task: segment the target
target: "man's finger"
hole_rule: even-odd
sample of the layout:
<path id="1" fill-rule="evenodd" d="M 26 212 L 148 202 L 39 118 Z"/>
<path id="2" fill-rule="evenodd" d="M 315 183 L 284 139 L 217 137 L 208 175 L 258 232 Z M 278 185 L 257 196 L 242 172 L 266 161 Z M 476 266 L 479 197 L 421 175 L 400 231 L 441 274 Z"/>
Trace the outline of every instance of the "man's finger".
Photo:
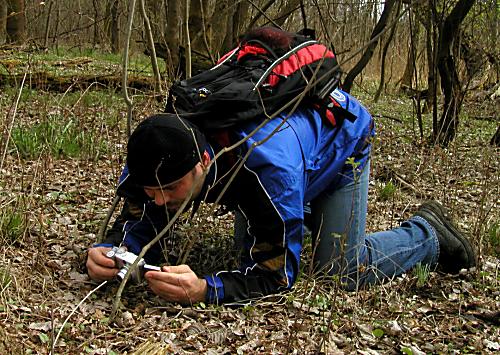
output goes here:
<path id="1" fill-rule="evenodd" d="M 162 268 L 162 272 L 163 271 L 171 273 L 175 273 L 179 274 L 186 273 L 190 273 L 192 272 L 191 268 L 187 265 L 183 264 L 184 265 L 170 266 L 165 266 Z"/>
<path id="2" fill-rule="evenodd" d="M 90 259 L 98 265 L 109 268 L 114 268 L 115 266 L 115 261 L 111 258 L 107 257 L 106 254 L 111 248 L 98 247 L 97 248 L 93 248 L 89 250 L 88 257 Z"/>

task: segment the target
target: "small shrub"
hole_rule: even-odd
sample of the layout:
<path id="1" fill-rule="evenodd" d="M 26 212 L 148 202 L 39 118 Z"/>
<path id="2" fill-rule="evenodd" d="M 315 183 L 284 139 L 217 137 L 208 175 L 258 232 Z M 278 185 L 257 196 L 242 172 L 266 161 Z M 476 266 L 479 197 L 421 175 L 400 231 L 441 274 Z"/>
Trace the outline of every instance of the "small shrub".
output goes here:
<path id="1" fill-rule="evenodd" d="M 386 201 L 392 198 L 394 195 L 397 189 L 397 187 L 391 182 L 393 181 L 389 181 L 389 182 L 379 189 L 379 193 L 378 193 L 380 201 Z"/>
<path id="2" fill-rule="evenodd" d="M 489 226 L 488 231 L 489 242 L 492 249 L 493 254 L 497 256 L 500 256 L 500 223 L 496 222 Z"/>
<path id="3" fill-rule="evenodd" d="M 8 243 L 14 243 L 20 241 L 24 234 L 26 227 L 26 221 L 23 215 L 12 208 L 5 208 L 0 214 L 0 241 Z"/>

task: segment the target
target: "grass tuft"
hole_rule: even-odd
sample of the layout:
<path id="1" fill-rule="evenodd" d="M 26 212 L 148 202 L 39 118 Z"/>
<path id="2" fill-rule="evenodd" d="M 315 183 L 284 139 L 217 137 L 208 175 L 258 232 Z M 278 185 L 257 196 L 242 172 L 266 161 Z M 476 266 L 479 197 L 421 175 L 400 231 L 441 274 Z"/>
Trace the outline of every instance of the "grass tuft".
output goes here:
<path id="1" fill-rule="evenodd" d="M 25 231 L 27 223 L 24 215 L 19 212 L 16 209 L 9 207 L 3 209 L 0 213 L 0 239 L 3 244 L 11 244 L 16 243 L 21 241 Z"/>
<path id="2" fill-rule="evenodd" d="M 68 122 L 64 122 L 56 117 L 52 117 L 47 120 L 30 127 L 16 127 L 12 133 L 12 141 L 21 158 L 26 159 L 37 159 L 43 152 L 47 152 L 55 158 L 66 158 L 71 157 L 97 160 L 101 155 L 107 151 L 107 147 L 106 142 L 93 133 L 80 128 L 71 118 Z"/>

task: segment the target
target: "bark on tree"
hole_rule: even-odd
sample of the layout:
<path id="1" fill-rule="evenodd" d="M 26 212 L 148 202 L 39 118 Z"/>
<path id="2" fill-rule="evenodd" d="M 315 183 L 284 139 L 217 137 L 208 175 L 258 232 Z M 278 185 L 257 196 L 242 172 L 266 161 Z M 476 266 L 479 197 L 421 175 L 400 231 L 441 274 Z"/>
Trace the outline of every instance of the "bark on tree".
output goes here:
<path id="1" fill-rule="evenodd" d="M 232 43 L 233 45 L 238 42 L 238 38 L 243 32 L 245 23 L 246 23 L 249 11 L 249 2 L 244 1 L 237 4 L 237 5 L 233 22 L 233 34 Z"/>
<path id="2" fill-rule="evenodd" d="M 416 17 L 413 11 L 410 11 L 409 16 L 411 16 L 410 24 L 411 28 L 410 27 L 409 47 L 406 66 L 402 77 L 400 87 L 406 87 L 413 88 L 413 79 L 416 68 L 416 54 L 420 33 L 420 24 L 416 21 Z"/>
<path id="3" fill-rule="evenodd" d="M 99 31 L 98 20 L 100 12 L 100 9 L 98 0 L 93 0 L 94 15 L 93 22 L 94 33 L 93 34 L 93 43 L 94 47 L 96 47 L 100 41 L 99 38 Z M 50 5 L 47 22 L 49 23 L 50 21 L 50 16 L 52 5 L 52 1 L 48 0 L 50 1 Z"/>
<path id="4" fill-rule="evenodd" d="M 426 46 L 427 62 L 429 70 L 427 78 L 428 96 L 423 111 L 428 112 L 432 109 L 433 116 L 432 123 L 433 131 L 437 129 L 437 102 L 438 76 L 437 69 L 435 64 L 437 59 L 436 57 L 437 53 L 436 47 L 437 43 L 436 37 L 435 4 L 435 0 L 429 0 L 423 16 L 421 17 L 426 31 Z"/>
<path id="5" fill-rule="evenodd" d="M 190 4 L 189 25 L 189 29 L 191 41 L 191 45 L 194 50 L 201 50 L 203 47 L 202 33 L 204 29 L 203 24 L 208 21 L 202 17 L 207 14 L 207 8 L 208 0 L 192 0 Z"/>
<path id="6" fill-rule="evenodd" d="M 377 102 L 383 90 L 385 82 L 385 68 L 386 58 L 388 50 L 393 38 L 396 31 L 397 25 L 396 25 L 392 27 L 388 37 L 384 46 L 382 50 L 381 66 L 380 83 L 374 98 L 374 101 Z M 396 15 L 399 11 L 401 3 L 398 0 L 398 7 L 397 5 Z"/>
<path id="7" fill-rule="evenodd" d="M 107 29 L 108 34 L 111 44 L 111 49 L 113 53 L 120 53 L 120 30 L 119 7 L 119 0 L 108 0 L 106 7 Z"/>
<path id="8" fill-rule="evenodd" d="M 276 1 L 277 0 L 269 0 L 261 7 L 257 8 L 257 12 L 255 16 L 251 19 L 249 24 L 247 27 L 247 31 L 253 29 L 255 26 L 257 22 L 266 12 Z"/>
<path id="9" fill-rule="evenodd" d="M 48 6 L 46 22 L 45 28 L 44 43 L 44 47 L 47 48 L 48 46 L 49 37 L 50 31 L 51 18 L 53 5 L 53 1 L 51 1 L 49 0 L 49 6 Z"/>
<path id="10" fill-rule="evenodd" d="M 459 115 L 464 95 L 459 79 L 456 60 L 453 51 L 453 45 L 459 34 L 460 26 L 476 0 L 459 0 L 444 21 L 440 29 L 439 44 L 437 58 L 437 65 L 441 80 L 441 86 L 444 96 L 444 100 L 443 111 L 437 126 L 438 130 L 433 132 L 433 141 L 443 146 L 447 146 L 455 137 L 459 123 Z"/>
<path id="11" fill-rule="evenodd" d="M 162 89 L 161 88 L 161 78 L 157 62 L 157 58 L 155 48 L 152 31 L 149 19 L 146 12 L 145 0 L 140 0 L 140 4 L 141 14 L 143 18 L 146 33 L 147 43 L 149 49 L 153 72 L 155 79 L 155 93 L 161 94 Z"/>
<path id="12" fill-rule="evenodd" d="M 25 4 L 24 0 L 7 0 L 7 14 L 8 14 L 6 22 L 7 40 L 8 43 L 17 44 L 23 44 L 26 39 L 26 25 L 25 8 Z"/>
<path id="13" fill-rule="evenodd" d="M 180 50 L 180 46 L 181 18 L 181 0 L 168 0 L 167 19 L 167 26 L 165 30 L 165 36 L 169 53 L 169 59 L 167 60 L 167 64 L 172 71 L 173 76 L 177 75 L 179 70 L 180 58 L 179 54 Z"/>
<path id="14" fill-rule="evenodd" d="M 220 52 L 224 39 L 227 27 L 227 21 L 226 16 L 228 16 L 228 0 L 219 0 L 216 2 L 215 9 L 213 15 L 211 19 L 211 24 L 212 32 L 210 36 L 211 40 L 210 46 L 215 53 Z"/>
<path id="15" fill-rule="evenodd" d="M 395 3 L 396 3 L 396 0 L 387 0 L 385 4 L 384 8 L 379 20 L 375 26 L 372 32 L 370 39 L 371 42 L 366 49 L 361 58 L 356 64 L 349 72 L 346 77 L 343 84 L 343 88 L 346 92 L 350 92 L 355 79 L 361 72 L 363 70 L 370 60 L 378 43 L 378 36 L 385 28 Z"/>
<path id="16" fill-rule="evenodd" d="M 224 38 L 222 43 L 221 52 L 224 53 L 228 52 L 233 46 L 234 44 L 233 39 L 235 35 L 233 31 L 234 29 L 234 25 L 235 7 L 233 6 L 229 6 L 228 9 L 229 13 L 226 17 L 226 29 Z"/>
<path id="17" fill-rule="evenodd" d="M 0 0 L 0 44 L 4 43 L 6 39 L 6 29 L 7 9 L 7 5 L 5 0 Z"/>
<path id="18" fill-rule="evenodd" d="M 274 23 L 280 27 L 282 27 L 285 22 L 291 14 L 295 11 L 300 9 L 300 0 L 289 0 L 279 13 L 274 20 Z"/>

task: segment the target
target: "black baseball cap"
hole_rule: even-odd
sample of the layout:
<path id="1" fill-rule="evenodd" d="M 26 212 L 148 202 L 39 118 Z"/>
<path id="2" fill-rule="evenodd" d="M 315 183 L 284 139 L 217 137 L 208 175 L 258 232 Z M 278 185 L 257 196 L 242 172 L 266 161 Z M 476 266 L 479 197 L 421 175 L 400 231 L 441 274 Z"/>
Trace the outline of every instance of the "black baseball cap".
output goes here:
<path id="1" fill-rule="evenodd" d="M 194 168 L 201 158 L 206 148 L 206 139 L 196 126 L 175 114 L 159 114 L 148 117 L 140 123 L 130 136 L 127 146 L 127 165 L 131 182 L 140 186 L 162 186 L 173 182 L 181 178 Z"/>

